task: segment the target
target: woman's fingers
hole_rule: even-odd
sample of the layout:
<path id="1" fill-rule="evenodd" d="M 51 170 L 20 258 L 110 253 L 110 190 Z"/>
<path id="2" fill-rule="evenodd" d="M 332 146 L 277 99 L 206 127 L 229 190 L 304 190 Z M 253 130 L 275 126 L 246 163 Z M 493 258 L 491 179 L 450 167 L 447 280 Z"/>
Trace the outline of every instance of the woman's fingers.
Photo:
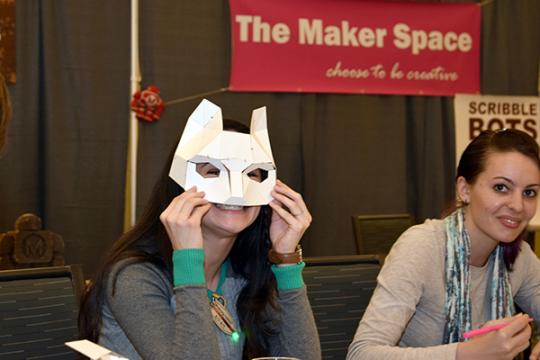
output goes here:
<path id="1" fill-rule="evenodd" d="M 281 201 L 276 198 L 269 203 L 271 207 L 288 225 L 297 230 L 304 230 L 310 225 L 311 221 L 311 215 L 307 212 L 301 212 L 295 207 L 291 207 L 286 205 L 286 200 Z M 286 207 L 285 209 L 284 204 Z"/>
<path id="2" fill-rule="evenodd" d="M 160 216 L 160 220 L 164 226 L 171 241 L 174 249 L 202 247 L 202 243 L 201 220 L 205 213 L 209 210 L 211 205 L 204 197 L 204 192 L 197 192 L 195 188 L 191 188 L 173 199 L 169 205 Z"/>
<path id="3" fill-rule="evenodd" d="M 162 221 L 173 222 L 182 222 L 190 217 L 194 207 L 207 203 L 207 200 L 204 199 L 204 192 L 197 192 L 194 187 L 178 196 L 173 199 L 169 205 L 161 215 L 160 218 Z"/>
<path id="4" fill-rule="evenodd" d="M 529 316 L 525 314 L 519 314 L 519 315 L 512 317 L 506 326 L 500 330 L 503 333 L 510 336 L 514 336 L 524 330 L 530 331 L 529 322 Z"/>
<path id="5" fill-rule="evenodd" d="M 274 201 L 278 200 L 278 204 L 282 207 L 285 206 L 293 216 L 299 219 L 303 219 L 303 222 L 309 225 L 311 222 L 311 215 L 301 195 L 293 190 L 281 181 L 277 180 L 276 186 L 272 192 L 272 196 L 274 197 Z"/>
<path id="6" fill-rule="evenodd" d="M 308 212 L 307 207 L 300 193 L 296 192 L 287 185 L 281 181 L 277 179 L 274 191 L 275 193 L 286 197 L 292 200 L 299 208 L 303 212 Z M 284 204 L 287 206 L 289 204 Z"/>
<path id="7" fill-rule="evenodd" d="M 527 323 L 523 328 L 516 333 L 512 339 L 515 341 L 515 346 L 517 347 L 518 351 L 519 352 L 520 352 L 526 349 L 530 344 L 530 340 L 532 333 L 531 327 Z"/>
<path id="8" fill-rule="evenodd" d="M 198 209 L 200 206 L 207 205 L 208 201 L 201 197 L 188 197 L 183 203 L 177 215 L 177 219 L 180 221 L 188 221 L 192 218 L 194 214 L 194 210 Z"/>
<path id="9" fill-rule="evenodd" d="M 290 225 L 297 223 L 297 221 L 293 215 L 282 207 L 284 206 L 279 202 L 275 200 L 274 200 L 269 203 L 269 205 L 286 223 Z"/>
<path id="10" fill-rule="evenodd" d="M 184 198 L 190 194 L 195 193 L 197 188 L 193 187 L 181 194 L 175 197 L 167 207 L 162 213 L 160 217 L 160 218 L 169 216 L 173 213 L 177 213 L 179 212 L 179 208 L 182 206 L 182 202 Z"/>
<path id="11" fill-rule="evenodd" d="M 511 357 L 515 356 L 522 351 L 526 349 L 529 345 L 529 341 L 531 334 L 531 329 L 529 325 L 529 316 L 525 314 L 519 314 L 519 315 L 512 317 L 510 321 L 505 327 L 499 330 L 501 334 L 507 339 L 508 343 L 508 348 L 511 349 Z"/>
<path id="12" fill-rule="evenodd" d="M 211 203 L 206 202 L 206 204 L 202 204 L 201 206 L 196 207 L 191 216 L 193 220 L 195 223 L 200 224 L 203 216 L 209 211 L 211 207 Z"/>
<path id="13" fill-rule="evenodd" d="M 300 194 L 294 191 L 285 184 L 278 180 L 272 192 L 273 199 L 269 204 L 273 211 L 270 229 L 270 237 L 274 248 L 277 252 L 288 253 L 294 251 L 302 236 L 311 223 L 311 216 Z"/>
<path id="14" fill-rule="evenodd" d="M 276 192 L 274 191 L 272 195 L 274 199 L 279 201 L 280 205 L 287 207 L 289 210 L 289 212 L 295 216 L 299 216 L 302 215 L 303 211 L 296 203 L 295 201 L 284 195 Z"/>
<path id="15" fill-rule="evenodd" d="M 531 352 L 529 359 L 530 360 L 539 360 L 540 358 L 540 342 L 538 342 L 534 347 Z"/>

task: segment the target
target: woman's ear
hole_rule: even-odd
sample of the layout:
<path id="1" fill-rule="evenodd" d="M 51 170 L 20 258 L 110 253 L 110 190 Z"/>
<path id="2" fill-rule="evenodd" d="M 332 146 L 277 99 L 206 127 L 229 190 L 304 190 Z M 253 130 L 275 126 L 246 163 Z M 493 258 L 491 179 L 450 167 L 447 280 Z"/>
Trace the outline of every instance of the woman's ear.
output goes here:
<path id="1" fill-rule="evenodd" d="M 456 190 L 458 198 L 458 200 L 462 202 L 464 205 L 469 204 L 470 200 L 470 188 L 471 186 L 462 175 L 456 180 Z"/>

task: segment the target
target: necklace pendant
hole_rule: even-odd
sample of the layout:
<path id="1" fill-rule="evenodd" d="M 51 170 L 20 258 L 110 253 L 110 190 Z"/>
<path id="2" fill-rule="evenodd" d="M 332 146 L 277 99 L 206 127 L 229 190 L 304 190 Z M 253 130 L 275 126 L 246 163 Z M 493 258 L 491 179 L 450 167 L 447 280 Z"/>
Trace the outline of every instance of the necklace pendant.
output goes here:
<path id="1" fill-rule="evenodd" d="M 232 317 L 226 307 L 226 303 L 225 299 L 221 296 L 217 294 L 213 294 L 212 298 L 210 302 L 210 308 L 212 316 L 213 321 L 218 328 L 227 335 L 231 335 L 235 330 L 234 322 Z"/>

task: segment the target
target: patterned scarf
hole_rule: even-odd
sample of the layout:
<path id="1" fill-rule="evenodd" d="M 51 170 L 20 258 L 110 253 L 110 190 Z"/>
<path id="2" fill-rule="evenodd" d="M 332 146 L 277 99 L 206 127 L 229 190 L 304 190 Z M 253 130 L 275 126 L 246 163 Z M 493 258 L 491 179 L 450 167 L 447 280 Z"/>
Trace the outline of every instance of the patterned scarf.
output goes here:
<path id="1" fill-rule="evenodd" d="M 470 277 L 470 238 L 464 224 L 464 209 L 460 208 L 445 219 L 446 233 L 445 277 L 446 281 L 446 301 L 445 305 L 446 315 L 446 324 L 444 339 L 444 344 L 463 341 L 463 333 L 471 329 L 471 320 Z M 502 246 L 498 245 L 489 258 L 493 257 L 493 273 L 491 274 L 490 295 L 491 305 L 490 303 L 491 320 L 512 315 L 515 312 L 508 272 L 504 263 Z"/>

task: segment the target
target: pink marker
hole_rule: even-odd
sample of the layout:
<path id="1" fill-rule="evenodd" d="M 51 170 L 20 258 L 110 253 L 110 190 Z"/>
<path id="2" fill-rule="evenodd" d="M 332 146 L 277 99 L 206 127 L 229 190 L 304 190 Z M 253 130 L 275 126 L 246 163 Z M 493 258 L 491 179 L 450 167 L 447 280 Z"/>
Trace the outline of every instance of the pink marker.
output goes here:
<path id="1" fill-rule="evenodd" d="M 465 338 L 469 338 L 487 333 L 493 331 L 501 329 L 505 327 L 511 323 L 509 322 L 505 323 L 504 323 L 487 326 L 477 329 L 472 330 L 464 333 L 463 336 Z M 528 323 L 532 322 L 534 320 L 533 318 L 529 318 Z"/>

